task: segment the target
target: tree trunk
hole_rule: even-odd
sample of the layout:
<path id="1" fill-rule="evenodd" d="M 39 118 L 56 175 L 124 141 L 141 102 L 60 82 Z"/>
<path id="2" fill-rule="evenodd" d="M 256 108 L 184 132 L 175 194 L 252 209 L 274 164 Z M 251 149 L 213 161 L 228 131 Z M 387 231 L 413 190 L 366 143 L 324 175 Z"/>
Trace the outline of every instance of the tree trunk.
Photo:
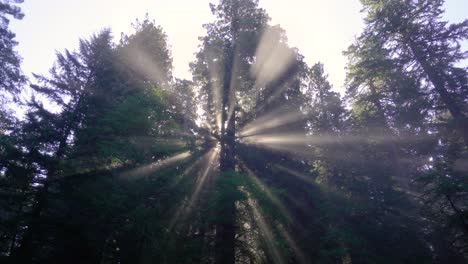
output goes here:
<path id="1" fill-rule="evenodd" d="M 235 202 L 233 199 L 228 201 L 223 201 L 227 203 L 220 206 L 220 219 L 216 226 L 216 244 L 215 263 L 222 264 L 235 264 L 235 245 L 236 223 L 236 213 Z M 220 168 L 221 177 L 226 177 L 226 172 L 235 171 L 236 164 L 235 159 L 235 139 L 234 135 L 235 131 L 234 112 L 231 118 L 225 122 L 227 123 L 225 132 L 221 139 Z"/>
<path id="2" fill-rule="evenodd" d="M 222 98 L 222 108 L 221 139 L 220 168 L 221 176 L 226 176 L 227 172 L 235 171 L 236 167 L 236 138 L 235 140 L 237 103 L 235 90 L 237 83 L 237 75 L 235 63 L 237 44 L 237 39 L 239 30 L 238 11 L 238 3 L 234 1 L 231 11 L 231 19 L 230 26 L 231 42 L 226 45 L 224 68 L 224 72 Z M 220 216 L 221 221 L 218 221 L 216 228 L 215 263 L 220 264 L 235 264 L 235 245 L 236 223 L 236 215 L 235 200 L 229 200 L 221 207 Z"/>
<path id="3" fill-rule="evenodd" d="M 407 42 L 407 43 L 416 60 L 421 66 L 423 70 L 439 95 L 442 101 L 454 119 L 455 124 L 456 128 L 461 134 L 464 140 L 466 145 L 468 146 L 468 119 L 465 115 L 462 110 L 462 106 L 454 99 L 451 93 L 447 91 L 446 86 L 446 82 L 447 75 L 438 73 L 434 68 L 427 60 L 424 55 L 423 51 L 410 39 Z"/>
<path id="4" fill-rule="evenodd" d="M 236 75 L 235 62 L 236 42 L 238 33 L 237 8 L 235 5 L 232 10 L 231 32 L 232 38 L 232 42 L 226 44 L 222 97 L 222 112 L 221 133 L 220 170 L 221 176 L 226 176 L 227 172 L 235 171 L 236 167 L 236 142 L 235 138 L 236 126 L 236 115 L 237 101 L 235 97 Z M 236 223 L 236 215 L 235 200 L 230 200 L 221 206 L 219 214 L 221 220 L 217 223 L 216 228 L 215 263 L 220 264 L 235 264 L 235 245 Z"/>
<path id="5" fill-rule="evenodd" d="M 226 176 L 225 173 L 235 170 L 235 121 L 236 109 L 230 115 L 229 112 L 230 107 L 236 107 L 229 105 L 231 92 L 232 87 L 230 87 L 231 79 L 232 60 L 226 62 L 223 90 L 222 117 L 220 161 L 220 170 L 221 176 Z M 216 242 L 215 263 L 222 264 L 235 264 L 235 235 L 236 231 L 235 222 L 236 216 L 235 201 L 227 201 L 229 204 L 222 205 L 220 213 L 220 220 L 216 226 Z M 228 54 L 228 57 L 233 57 L 232 54 Z"/>

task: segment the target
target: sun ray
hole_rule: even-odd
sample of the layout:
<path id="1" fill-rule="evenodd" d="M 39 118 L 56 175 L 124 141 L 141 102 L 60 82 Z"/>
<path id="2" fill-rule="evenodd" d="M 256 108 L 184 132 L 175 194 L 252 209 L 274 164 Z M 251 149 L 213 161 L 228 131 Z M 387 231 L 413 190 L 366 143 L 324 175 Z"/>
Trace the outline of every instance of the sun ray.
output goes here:
<path id="1" fill-rule="evenodd" d="M 251 69 L 251 73 L 256 79 L 255 87 L 264 87 L 269 83 L 281 77 L 294 60 L 294 52 L 281 40 L 281 32 L 277 27 L 272 27 L 265 31 L 262 36 L 256 51 L 256 60 Z"/>
<path id="2" fill-rule="evenodd" d="M 278 225 L 278 229 L 280 233 L 284 238 L 289 246 L 293 251 L 295 256 L 297 259 L 298 263 L 302 264 L 306 264 L 311 262 L 309 261 L 307 261 L 307 259 L 305 255 L 300 248 L 295 240 L 292 236 L 282 225 Z"/>
<path id="3" fill-rule="evenodd" d="M 123 57 L 126 63 L 137 73 L 143 75 L 147 79 L 152 82 L 162 85 L 166 83 L 164 72 L 158 64 L 159 63 L 152 60 L 152 56 L 149 56 L 145 50 L 145 49 L 141 46 L 145 44 L 136 45 L 127 47 L 123 52 Z"/>
<path id="4" fill-rule="evenodd" d="M 211 92 L 212 92 L 214 108 L 216 124 L 219 130 L 220 128 L 221 130 L 222 116 L 222 86 L 221 86 L 219 74 L 217 70 L 213 69 L 214 66 L 211 66 L 209 70 L 211 83 Z"/>
<path id="5" fill-rule="evenodd" d="M 243 169 L 256 185 L 260 187 L 267 197 L 281 212 L 287 219 L 290 223 L 292 220 L 292 218 L 289 212 L 280 200 L 273 193 L 268 186 L 265 185 L 245 163 L 241 159 L 239 162 L 242 169 Z"/>
<path id="6" fill-rule="evenodd" d="M 287 173 L 290 175 L 294 176 L 304 182 L 312 185 L 316 185 L 316 182 L 310 177 L 304 174 L 291 169 L 290 169 L 278 164 L 277 164 L 273 166 L 275 168 L 282 171 Z"/>
<path id="7" fill-rule="evenodd" d="M 261 235 L 266 245 L 268 250 L 272 257 L 271 259 L 277 264 L 281 264 L 286 263 L 283 257 L 275 244 L 276 240 L 272 229 L 267 222 L 262 214 L 261 214 L 259 209 L 254 200 L 251 196 L 252 196 L 248 191 L 243 190 L 247 197 L 247 202 L 252 212 L 254 220 L 259 229 Z"/>
<path id="8" fill-rule="evenodd" d="M 290 222 L 292 222 L 292 216 L 281 201 L 272 192 L 255 174 L 252 170 L 248 168 L 246 164 L 241 159 L 239 162 L 242 168 L 253 181 L 257 185 L 262 189 L 267 197 L 281 212 L 288 220 Z M 301 250 L 294 239 L 293 240 L 292 235 L 287 232 L 282 225 L 278 225 L 278 230 L 279 228 L 280 233 L 285 239 L 288 245 L 293 251 L 299 263 L 303 264 L 307 263 L 304 253 Z"/>
<path id="9" fill-rule="evenodd" d="M 285 112 L 282 110 L 277 110 L 264 115 L 247 124 L 240 130 L 239 135 L 241 137 L 246 137 L 250 136 L 257 135 L 269 129 L 270 129 L 282 126 L 304 119 L 304 114 L 298 111 L 289 112 Z"/>
<path id="10" fill-rule="evenodd" d="M 213 170 L 214 166 L 215 159 L 219 151 L 219 149 L 218 148 L 214 148 L 214 149 L 209 152 L 211 152 L 209 156 L 208 163 L 206 168 L 203 172 L 202 174 L 197 180 L 194 192 L 191 197 L 189 201 L 188 208 L 192 208 L 195 203 L 198 199 L 200 192 L 205 185 L 206 182 L 211 171 Z"/>
<path id="11" fill-rule="evenodd" d="M 269 134 L 259 134 L 241 137 L 240 138 L 240 142 L 247 145 L 252 145 L 263 146 L 268 148 L 282 150 L 280 149 L 289 150 L 294 150 L 295 147 L 299 150 L 304 147 L 319 146 L 333 145 L 352 144 L 373 143 L 377 144 L 400 143 L 418 142 L 425 139 L 424 137 L 381 135 L 372 135 L 362 136 L 348 135 L 344 136 L 324 135 L 316 135 L 301 133 L 271 133 Z"/>
<path id="12" fill-rule="evenodd" d="M 190 165 L 179 175 L 177 177 L 173 183 L 172 182 L 172 186 L 174 186 L 178 184 L 181 180 L 191 172 L 205 159 L 208 154 L 209 153 L 205 153 L 205 154 L 200 156 Z"/>
<path id="13" fill-rule="evenodd" d="M 219 149 L 217 148 L 212 148 L 199 160 L 199 164 L 203 162 L 204 166 L 202 172 L 197 179 L 196 182 L 195 188 L 192 194 L 187 203 L 181 204 L 172 218 L 168 227 L 171 231 L 177 223 L 184 218 L 189 215 L 194 205 L 198 200 L 200 193 L 206 182 L 210 173 L 213 171 L 216 157 L 218 155 Z"/>
<path id="14" fill-rule="evenodd" d="M 153 173 L 163 168 L 165 168 L 176 163 L 186 159 L 190 157 L 192 154 L 188 151 L 186 151 L 164 159 L 151 163 L 147 165 L 141 166 L 131 170 L 124 172 L 120 174 L 120 177 L 125 178 L 133 178 L 142 177 L 149 174 Z"/>

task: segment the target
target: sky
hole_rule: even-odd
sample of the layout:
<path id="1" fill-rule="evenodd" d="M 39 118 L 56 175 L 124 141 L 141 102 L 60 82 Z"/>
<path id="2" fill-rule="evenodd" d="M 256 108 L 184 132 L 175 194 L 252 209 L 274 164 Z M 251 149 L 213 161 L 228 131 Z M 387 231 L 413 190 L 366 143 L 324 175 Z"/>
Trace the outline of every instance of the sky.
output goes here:
<path id="1" fill-rule="evenodd" d="M 168 40 L 171 47 L 175 77 L 191 79 L 188 63 L 192 61 L 199 44 L 198 37 L 204 35 L 203 24 L 213 21 L 209 6 L 210 2 L 217 2 L 217 0 L 26 0 L 20 6 L 25 14 L 24 19 L 11 21 L 11 28 L 18 42 L 17 51 L 23 59 L 22 66 L 24 72 L 29 75 L 33 73 L 46 74 L 55 60 L 55 53 L 68 49 L 73 50 L 77 48 L 79 39 L 88 37 L 106 27 L 112 29 L 116 43 L 120 38 L 121 31 L 128 34 L 134 33 L 131 24 L 137 18 L 143 19 L 147 12 L 150 18 L 155 20 L 157 24 L 161 25 L 168 36 Z M 346 59 L 342 54 L 362 30 L 363 26 L 360 0 L 260 0 L 260 6 L 266 9 L 272 20 L 272 24 L 280 24 L 286 31 L 290 46 L 297 47 L 309 66 L 319 61 L 323 63 L 335 90 L 343 93 Z M 445 18 L 452 22 L 459 22 L 468 17 L 468 0 L 447 0 Z"/>

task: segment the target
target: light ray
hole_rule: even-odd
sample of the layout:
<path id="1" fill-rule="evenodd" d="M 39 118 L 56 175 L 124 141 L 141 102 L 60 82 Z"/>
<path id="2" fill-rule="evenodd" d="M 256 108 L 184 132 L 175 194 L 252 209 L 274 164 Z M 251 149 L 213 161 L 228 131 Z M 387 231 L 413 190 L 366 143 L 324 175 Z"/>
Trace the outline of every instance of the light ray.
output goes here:
<path id="1" fill-rule="evenodd" d="M 373 143 L 380 144 L 393 143 L 397 142 L 402 143 L 417 142 L 425 139 L 424 135 L 418 137 L 410 136 L 376 135 L 357 136 L 351 135 L 333 136 L 335 135 L 307 135 L 304 133 L 272 133 L 270 134 L 262 134 L 243 137 L 241 142 L 249 145 L 278 145 L 295 146 L 306 145 L 310 146 L 315 145 L 350 144 Z"/>
<path id="2" fill-rule="evenodd" d="M 202 174 L 197 180 L 195 190 L 190 199 L 188 207 L 192 208 L 195 203 L 198 199 L 200 192 L 204 186 L 207 180 L 209 173 L 212 171 L 215 159 L 219 151 L 219 149 L 218 148 L 214 148 L 211 152 L 210 157 L 209 155 L 208 163 L 206 168 Z"/>
<path id="3" fill-rule="evenodd" d="M 266 245 L 268 250 L 272 256 L 272 260 L 277 264 L 281 264 L 286 263 L 283 257 L 275 244 L 275 237 L 270 226 L 268 224 L 261 213 L 255 202 L 251 197 L 250 193 L 244 190 L 247 196 L 247 202 L 253 214 L 254 220 L 259 228 L 261 234 Z"/>
<path id="4" fill-rule="evenodd" d="M 178 184 L 183 178 L 191 172 L 205 159 L 208 154 L 209 153 L 205 153 L 205 154 L 199 157 L 189 166 L 178 176 L 172 184 L 172 186 L 174 186 Z"/>
<path id="5" fill-rule="evenodd" d="M 272 27 L 265 31 L 262 36 L 256 51 L 256 60 L 251 69 L 251 73 L 256 79 L 256 87 L 262 87 L 282 76 L 294 60 L 294 52 L 282 40 L 280 28 Z"/>
<path id="6" fill-rule="evenodd" d="M 236 89 L 238 86 L 238 81 L 239 73 L 238 75 L 239 63 L 239 56 L 237 56 L 239 53 L 239 47 L 237 46 L 235 51 L 234 52 L 234 60 L 232 66 L 231 73 L 231 77 L 228 89 L 228 95 L 229 95 L 227 104 L 223 110 L 228 112 L 226 114 L 226 121 L 230 120 L 234 112 L 237 100 L 237 94 Z"/>
<path id="7" fill-rule="evenodd" d="M 284 205 L 272 192 L 255 174 L 252 170 L 248 168 L 246 164 L 241 159 L 239 162 L 242 167 L 247 173 L 247 174 L 254 182 L 257 185 L 262 189 L 267 197 L 281 212 L 288 220 L 290 222 L 292 222 L 292 217 L 291 215 Z M 289 246 L 294 252 L 300 264 L 306 264 L 307 262 L 304 254 L 298 246 L 296 242 L 288 232 L 284 228 L 282 225 L 278 225 L 280 233 L 286 240 L 286 241 Z"/>
<path id="8" fill-rule="evenodd" d="M 241 159 L 239 162 L 242 168 L 253 181 L 256 185 L 260 187 L 267 197 L 281 212 L 287 219 L 290 222 L 292 222 L 292 218 L 289 212 L 283 204 L 272 192 L 255 174 L 252 170 L 248 168 L 246 164 Z"/>
<path id="9" fill-rule="evenodd" d="M 244 126 L 240 131 L 239 135 L 242 137 L 246 137 L 254 135 L 258 135 L 266 130 L 292 123 L 301 120 L 305 117 L 303 113 L 297 111 L 282 113 L 282 110 L 278 110 L 264 115 L 264 116 L 260 117 Z"/>
<path id="10" fill-rule="evenodd" d="M 295 60 L 295 54 L 293 49 L 289 48 L 286 42 L 283 31 L 278 27 L 271 27 L 264 32 L 256 51 L 256 59 L 251 68 L 251 76 L 255 78 L 256 82 L 254 86 L 257 90 L 257 97 L 261 89 L 265 89 L 270 84 L 285 77 L 289 80 L 293 75 L 287 72 L 291 70 Z M 256 107 L 258 111 L 262 110 L 265 106 L 269 104 L 284 92 L 288 87 L 286 84 L 281 86 L 275 85 L 273 94 L 270 95 L 266 101 Z"/>
<path id="11" fill-rule="evenodd" d="M 316 186 L 317 185 L 315 181 L 311 178 L 304 174 L 277 164 L 278 165 L 274 165 L 274 167 L 280 170 L 289 174 L 290 175 L 294 176 L 299 179 L 306 183 Z"/>
<path id="12" fill-rule="evenodd" d="M 280 233 L 285 239 L 290 248 L 292 249 L 299 264 L 306 264 L 311 262 L 309 261 L 307 261 L 307 259 L 305 255 L 299 247 L 297 243 L 282 225 L 278 225 L 278 229 Z"/>
<path id="13" fill-rule="evenodd" d="M 152 56 L 146 53 L 143 47 L 144 43 L 138 45 L 131 45 L 125 48 L 123 52 L 123 58 L 126 63 L 136 72 L 143 75 L 146 79 L 152 82 L 157 84 L 162 85 L 166 83 L 164 72 L 161 68 L 157 61 L 152 60 Z"/>
<path id="14" fill-rule="evenodd" d="M 178 221 L 185 218 L 190 213 L 192 208 L 197 200 L 201 191 L 207 180 L 208 176 L 213 169 L 213 165 L 216 157 L 219 151 L 217 148 L 213 148 L 206 153 L 200 160 L 200 164 L 204 160 L 205 166 L 202 173 L 197 179 L 195 189 L 187 203 L 184 203 L 179 207 L 169 223 L 168 229 L 171 231 Z"/>
<path id="15" fill-rule="evenodd" d="M 211 93 L 213 98 L 212 103 L 213 101 L 214 110 L 216 125 L 221 130 L 222 116 L 222 77 L 220 71 L 221 68 L 220 63 L 216 57 L 215 53 L 209 52 L 207 56 L 206 60 L 209 61 L 208 66 L 208 70 L 210 81 L 211 89 Z"/>
<path id="16" fill-rule="evenodd" d="M 289 145 L 293 144 L 294 145 L 307 143 L 308 140 L 304 134 L 267 134 L 265 135 L 257 135 L 246 137 L 242 139 L 242 143 L 258 145 L 257 144 L 263 145 L 268 144 L 280 144 Z"/>
<path id="17" fill-rule="evenodd" d="M 252 145 L 261 148 L 276 151 L 289 153 L 295 155 L 301 155 L 304 157 L 308 157 L 313 153 L 313 149 L 309 147 L 311 147 L 312 139 L 304 134 L 299 133 L 295 134 L 292 133 L 288 134 L 273 134 L 257 135 L 241 138 L 240 143 L 248 145 Z"/>
<path id="18" fill-rule="evenodd" d="M 188 158 L 192 155 L 189 151 L 185 151 L 187 152 L 180 153 L 176 155 L 160 160 L 147 165 L 141 166 L 131 170 L 121 173 L 120 177 L 127 178 L 133 178 L 140 177 L 156 172 L 156 171 L 169 166 L 178 162 L 184 160 Z"/>

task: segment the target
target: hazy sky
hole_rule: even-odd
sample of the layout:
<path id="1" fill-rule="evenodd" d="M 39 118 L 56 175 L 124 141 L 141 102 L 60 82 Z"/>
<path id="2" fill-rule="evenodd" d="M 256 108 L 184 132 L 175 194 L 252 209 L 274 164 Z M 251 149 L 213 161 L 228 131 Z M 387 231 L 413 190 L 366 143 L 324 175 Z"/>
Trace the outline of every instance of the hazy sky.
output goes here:
<path id="1" fill-rule="evenodd" d="M 131 23 L 137 18 L 143 18 L 146 13 L 163 27 L 168 36 L 174 62 L 174 76 L 181 78 L 190 78 L 188 63 L 193 60 L 198 44 L 198 37 L 205 33 L 201 25 L 213 20 L 208 4 L 218 0 L 27 0 L 21 5 L 26 17 L 20 21 L 13 21 L 11 26 L 19 42 L 18 51 L 23 58 L 22 67 L 26 73 L 46 73 L 55 59 L 55 52 L 77 48 L 79 38 L 85 38 L 105 27 L 109 27 L 114 31 L 115 41 L 119 40 L 121 32 L 132 33 Z M 272 24 L 279 24 L 286 30 L 290 45 L 298 48 L 310 65 L 318 61 L 323 62 L 330 79 L 336 90 L 342 91 L 345 73 L 346 58 L 341 54 L 353 41 L 354 37 L 360 33 L 363 26 L 359 0 L 260 0 L 260 4 L 272 18 Z M 461 21 L 468 17 L 468 0 L 446 0 L 446 17 L 452 21 Z"/>

